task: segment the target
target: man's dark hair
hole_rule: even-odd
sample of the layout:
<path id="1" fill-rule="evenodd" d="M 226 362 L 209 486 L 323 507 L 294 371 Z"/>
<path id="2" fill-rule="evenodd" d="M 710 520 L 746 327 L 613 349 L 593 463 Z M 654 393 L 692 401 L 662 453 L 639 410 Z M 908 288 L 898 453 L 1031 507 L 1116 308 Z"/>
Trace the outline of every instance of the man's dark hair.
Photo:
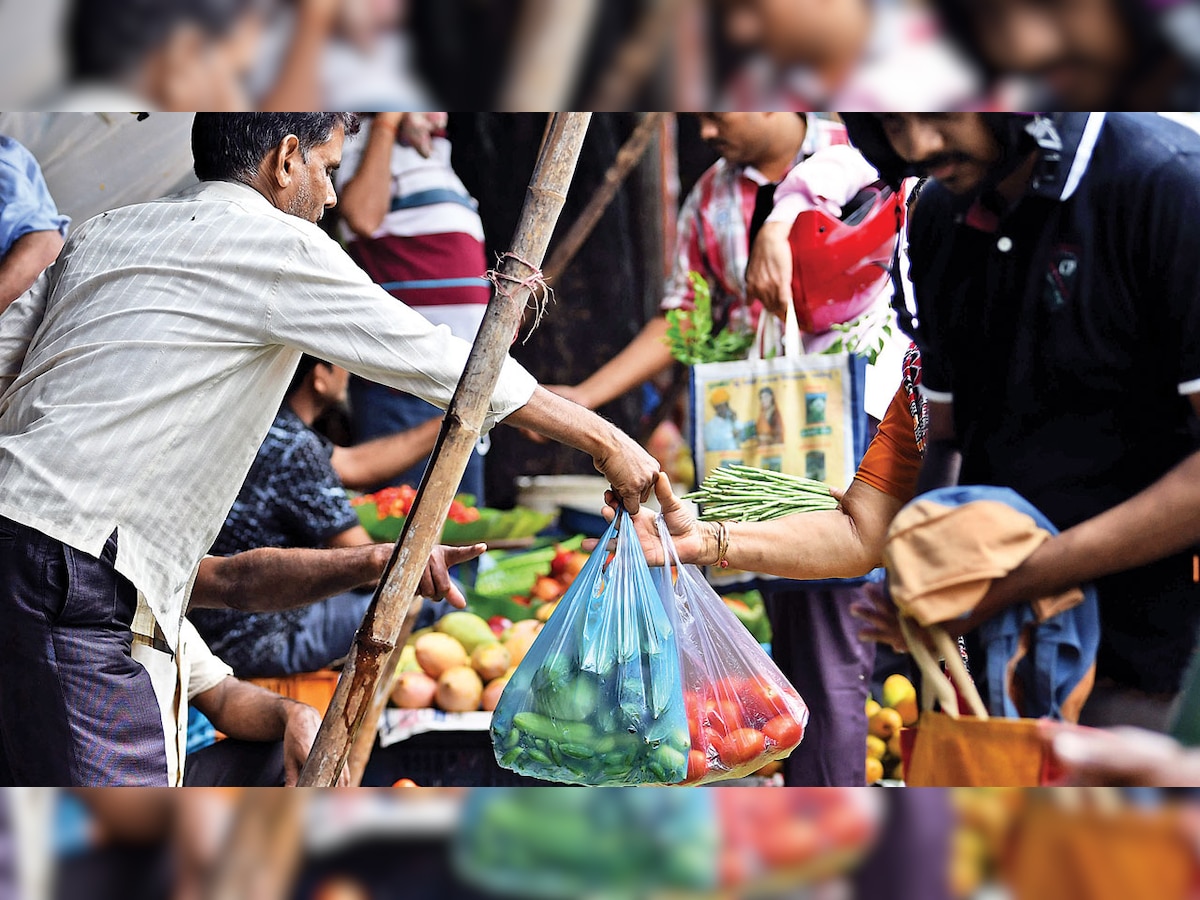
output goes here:
<path id="1" fill-rule="evenodd" d="M 341 125 L 349 137 L 359 131 L 359 120 L 355 114 L 343 112 L 316 112 L 312 113 L 196 113 L 192 131 L 192 148 L 195 174 L 201 181 L 247 181 L 254 176 L 265 157 L 290 134 L 298 139 L 301 152 L 305 159 L 313 148 L 330 140 L 337 126 Z"/>
<path id="2" fill-rule="evenodd" d="M 225 34 L 246 14 L 259 7 L 261 0 L 75 0 L 66 24 L 65 42 L 70 57 L 71 75 L 75 80 L 108 81 L 122 78 L 136 70 L 151 53 L 164 46 L 177 29 L 185 25 L 197 25 L 215 38 Z"/>
<path id="3" fill-rule="evenodd" d="M 285 398 L 291 397 L 302 387 L 308 377 L 319 364 L 331 369 L 331 364 L 308 354 L 303 354 L 285 394 Z"/>

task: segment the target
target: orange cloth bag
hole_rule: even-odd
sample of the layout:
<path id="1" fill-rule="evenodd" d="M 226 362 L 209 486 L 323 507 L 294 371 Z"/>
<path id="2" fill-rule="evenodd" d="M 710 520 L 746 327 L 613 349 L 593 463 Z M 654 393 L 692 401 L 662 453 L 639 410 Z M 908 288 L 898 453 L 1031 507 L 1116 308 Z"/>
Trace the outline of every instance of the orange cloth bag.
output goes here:
<path id="1" fill-rule="evenodd" d="M 1027 810 L 1019 819 L 1003 867 L 1004 879 L 1016 900 L 1186 900 L 1196 897 L 1196 857 L 1174 809 L 1144 809 L 1124 807 L 1119 799 L 1112 803 L 1080 805 L 1071 801 L 1096 795 L 1079 789 L 1061 789 L 1030 798 Z"/>
<path id="2" fill-rule="evenodd" d="M 905 784 L 923 787 L 1036 787 L 1054 782 L 1053 759 L 1039 733 L 1038 720 L 990 718 L 954 642 L 940 625 L 923 628 L 903 614 L 900 621 L 912 656 L 921 670 L 923 708 L 917 726 L 902 733 Z M 925 637 L 946 661 L 949 677 L 941 671 Z M 959 702 L 964 700 L 973 715 L 962 715 Z M 933 711 L 934 699 L 940 703 L 943 712 Z"/>

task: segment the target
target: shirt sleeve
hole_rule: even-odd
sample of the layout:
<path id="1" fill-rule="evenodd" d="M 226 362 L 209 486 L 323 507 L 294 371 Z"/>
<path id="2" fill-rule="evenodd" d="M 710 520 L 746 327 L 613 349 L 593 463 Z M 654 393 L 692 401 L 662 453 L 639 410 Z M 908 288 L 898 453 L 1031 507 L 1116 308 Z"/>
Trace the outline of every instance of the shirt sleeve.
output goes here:
<path id="1" fill-rule="evenodd" d="M 189 703 L 200 695 L 216 687 L 228 678 L 233 677 L 233 669 L 213 654 L 190 621 L 185 617 L 182 622 L 180 633 L 180 646 L 185 655 L 184 664 L 188 667 L 187 684 L 187 696 Z"/>
<path id="2" fill-rule="evenodd" d="M 663 312 L 673 309 L 691 308 L 694 302 L 694 293 L 689 277 L 691 270 L 706 274 L 703 227 L 701 219 L 701 196 L 707 179 L 702 178 L 688 195 L 678 215 L 674 262 L 671 274 L 667 280 L 660 308 Z"/>
<path id="3" fill-rule="evenodd" d="M 856 479 L 904 502 L 908 502 L 915 496 L 922 460 L 916 441 L 915 428 L 903 387 L 897 392 L 863 458 L 855 475 Z"/>
<path id="4" fill-rule="evenodd" d="M 28 349 L 43 319 L 50 282 L 50 269 L 41 274 L 32 287 L 12 303 L 0 316 L 0 398 L 20 374 Z"/>
<path id="5" fill-rule="evenodd" d="M 774 206 L 766 221 L 786 223 L 790 226 L 801 212 L 820 209 L 833 216 L 840 216 L 842 207 L 865 187 L 879 180 L 878 173 L 855 148 L 845 145 L 836 145 L 819 150 L 792 169 L 776 189 Z"/>
<path id="6" fill-rule="evenodd" d="M 55 231 L 65 237 L 69 218 L 59 214 L 35 159 L 22 145 L 8 138 L 0 137 L 0 257 L 6 255 L 16 241 L 28 234 L 41 231 Z"/>
<path id="7" fill-rule="evenodd" d="M 443 409 L 448 407 L 466 363 L 472 345 L 452 335 L 446 326 L 436 326 L 372 282 L 337 243 L 313 225 L 302 229 L 304 235 L 285 258 L 281 275 L 267 302 L 269 338 L 340 366 L 364 378 L 415 395 Z M 530 401 L 538 382 L 511 357 L 504 358 L 489 409 L 479 426 L 482 433 Z"/>
<path id="8" fill-rule="evenodd" d="M 304 434 L 275 462 L 270 484 L 270 490 L 299 546 L 322 546 L 335 536 L 359 524 L 359 519 L 348 501 L 345 490 L 331 464 L 328 450 L 313 433 Z"/>

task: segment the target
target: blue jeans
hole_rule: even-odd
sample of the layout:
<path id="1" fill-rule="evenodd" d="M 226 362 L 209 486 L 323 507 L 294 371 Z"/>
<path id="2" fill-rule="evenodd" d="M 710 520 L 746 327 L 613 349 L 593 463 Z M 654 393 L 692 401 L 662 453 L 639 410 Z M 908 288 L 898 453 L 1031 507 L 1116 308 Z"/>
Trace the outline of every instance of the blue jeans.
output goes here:
<path id="1" fill-rule="evenodd" d="M 0 616 L 6 641 L 0 660 L 0 782 L 8 784 L 58 786 L 167 785 L 165 739 L 158 705 L 148 672 L 131 657 L 132 624 L 137 598 L 135 586 L 114 570 L 118 537 L 113 533 L 98 560 L 37 531 L 0 516 Z"/>
<path id="2" fill-rule="evenodd" d="M 349 388 L 354 439 L 358 443 L 407 430 L 419 425 L 431 418 L 443 416 L 443 411 L 421 399 L 353 376 Z M 477 505 L 484 505 L 484 457 L 476 450 L 471 454 L 458 491 L 476 496 Z M 419 484 L 428 463 L 428 457 L 392 481 L 392 485 L 410 484 L 415 487 Z M 387 486 L 378 484 L 375 489 Z"/>

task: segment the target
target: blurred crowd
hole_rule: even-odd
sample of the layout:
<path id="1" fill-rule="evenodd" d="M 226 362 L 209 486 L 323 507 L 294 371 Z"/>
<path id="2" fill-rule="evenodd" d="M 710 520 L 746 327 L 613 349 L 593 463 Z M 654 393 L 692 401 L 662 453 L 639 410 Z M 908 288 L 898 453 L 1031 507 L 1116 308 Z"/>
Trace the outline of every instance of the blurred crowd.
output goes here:
<path id="1" fill-rule="evenodd" d="M 511 110 L 589 106 L 593 108 L 877 109 L 1188 108 L 1200 92 L 1200 11 L 1195 0 L 810 0 L 579 0 L 568 4 L 537 0 L 445 0 L 436 4 L 394 0 L 77 0 L 50 0 L 32 9 L 0 8 L 0 101 L 8 108 L 99 109 L 136 105 L 160 110 L 497 108 Z"/>

